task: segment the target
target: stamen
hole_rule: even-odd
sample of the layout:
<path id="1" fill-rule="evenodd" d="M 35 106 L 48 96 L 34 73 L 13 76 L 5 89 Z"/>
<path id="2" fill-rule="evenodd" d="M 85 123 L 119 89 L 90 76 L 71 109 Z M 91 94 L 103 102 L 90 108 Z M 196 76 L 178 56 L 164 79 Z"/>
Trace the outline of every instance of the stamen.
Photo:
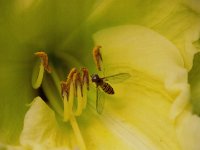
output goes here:
<path id="1" fill-rule="evenodd" d="M 67 81 L 72 79 L 74 75 L 77 71 L 77 69 L 76 68 L 72 68 L 69 73 L 67 77 Z"/>
<path id="2" fill-rule="evenodd" d="M 73 88 L 75 87 L 70 85 L 72 84 L 70 83 L 73 83 L 74 74 L 78 71 L 77 70 L 76 68 L 72 68 L 69 73 L 67 77 L 67 79 L 64 85 L 63 83 L 64 81 L 61 82 L 61 93 L 63 96 L 63 91 L 65 91 L 67 95 L 67 101 L 69 97 L 69 93 L 70 87 Z"/>
<path id="3" fill-rule="evenodd" d="M 83 73 L 82 80 L 82 85 L 83 99 L 82 98 L 83 102 L 83 107 L 85 110 L 87 103 L 87 92 L 89 89 L 89 73 L 87 69 L 85 68 L 83 68 L 81 69 Z"/>
<path id="4" fill-rule="evenodd" d="M 48 64 L 48 55 L 44 52 L 40 51 L 42 52 L 36 52 L 35 55 L 41 58 L 41 60 L 45 69 L 48 73 L 52 73 L 50 72 L 52 71 Z"/>
<path id="5" fill-rule="evenodd" d="M 63 114 L 63 120 L 64 122 L 68 122 L 68 120 L 71 125 L 76 138 L 76 142 L 79 150 L 85 150 L 86 148 L 85 144 L 78 125 L 75 116 L 80 116 L 82 112 L 83 108 L 83 105 L 86 105 L 83 100 L 83 84 L 87 92 L 87 88 L 89 91 L 89 80 L 88 73 L 87 71 L 83 71 L 83 76 L 81 76 L 80 72 L 78 72 L 76 68 L 72 68 L 67 77 L 66 81 L 61 81 L 60 85 L 59 86 L 59 81 L 60 81 L 58 76 L 56 73 L 56 71 L 52 72 L 52 68 L 50 68 L 48 61 L 48 57 L 46 53 L 44 52 L 37 52 L 34 54 L 40 58 L 41 59 L 37 63 L 34 69 L 32 80 L 32 84 L 35 89 L 39 88 L 42 83 L 42 88 L 44 89 L 45 95 L 47 95 L 48 100 L 52 100 L 47 102 L 49 102 L 54 106 L 59 107 L 58 104 L 60 103 L 54 103 L 56 97 L 62 98 L 64 107 L 64 112 L 60 106 L 60 111 L 62 116 Z M 53 96 L 56 94 L 50 94 L 53 93 L 50 85 L 53 85 L 53 90 L 59 91 L 55 97 Z M 43 79 L 44 74 L 45 70 L 52 75 L 48 76 L 47 76 Z M 74 102 L 76 97 L 77 101 L 77 105 L 76 109 L 73 110 L 75 104 Z M 52 63 L 51 66 L 53 67 Z M 60 93 L 61 90 L 61 95 Z"/>
<path id="6" fill-rule="evenodd" d="M 51 72 L 51 68 L 48 65 L 48 57 L 46 53 L 44 52 L 36 52 L 35 55 L 39 57 L 40 57 L 41 61 L 40 63 L 37 62 L 34 68 L 32 78 L 32 86 L 34 89 L 38 89 L 41 85 L 43 78 L 44 73 L 44 69 L 49 73 Z"/>
<path id="7" fill-rule="evenodd" d="M 101 46 L 96 46 L 93 50 L 93 58 L 98 70 L 101 71 L 102 70 L 101 66 L 102 60 L 102 56 L 100 50 Z"/>
<path id="8" fill-rule="evenodd" d="M 77 82 L 78 81 L 76 81 L 78 77 L 77 76 L 78 72 L 77 74 L 77 70 L 76 68 L 72 68 L 69 73 L 67 77 L 66 83 L 65 81 L 61 81 L 61 93 L 63 97 L 64 109 L 64 121 L 68 121 L 71 115 L 72 113 L 73 115 L 73 110 L 74 96 L 76 96 L 77 88 L 76 90 Z"/>
<path id="9" fill-rule="evenodd" d="M 65 81 L 62 81 L 61 84 L 61 93 L 62 95 L 64 100 L 68 100 L 64 102 L 64 105 L 68 106 L 68 103 L 66 102 L 69 101 L 71 102 L 70 106 L 71 106 L 70 108 L 64 107 L 64 109 L 70 109 L 71 113 L 72 113 L 76 116 L 80 116 L 82 112 L 82 110 L 86 107 L 87 101 L 87 90 L 89 90 L 89 74 L 87 69 L 86 68 L 82 68 L 83 73 L 82 76 L 82 78 L 80 72 L 78 72 L 76 68 L 72 68 L 69 74 L 68 75 L 66 83 Z M 77 101 L 77 105 L 74 107 L 73 108 L 73 104 L 75 97 Z M 63 115 L 65 116 L 66 115 L 69 113 L 67 113 Z M 69 119 L 64 119 L 67 120 Z M 83 91 L 84 89 L 84 93 Z M 71 90 L 71 94 L 70 92 Z M 68 118 L 67 116 L 66 118 Z"/>
<path id="10" fill-rule="evenodd" d="M 83 68 L 81 69 L 83 73 L 82 80 L 82 85 L 84 85 L 84 83 L 87 87 L 87 90 L 89 90 L 89 73 L 87 68 Z"/>
<path id="11" fill-rule="evenodd" d="M 74 81 L 75 85 L 74 83 L 75 87 L 75 95 L 77 99 L 77 107 L 75 112 L 75 116 L 80 116 L 82 112 L 83 108 L 83 97 L 82 84 L 80 74 L 78 71 L 77 73 L 75 73 L 74 77 Z"/>
<path id="12" fill-rule="evenodd" d="M 40 66 L 38 62 L 37 62 L 33 70 L 32 79 L 32 86 L 34 89 L 38 89 L 41 85 L 43 79 L 44 69 L 43 65 L 41 63 Z M 38 69 L 39 67 L 39 71 Z"/>
<path id="13" fill-rule="evenodd" d="M 82 80 L 79 72 L 76 72 L 74 76 L 75 90 L 76 91 L 77 91 L 77 87 L 80 86 L 81 90 L 81 97 L 83 95 L 82 92 Z M 77 95 L 76 94 L 76 96 L 77 96 Z"/>
<path id="14" fill-rule="evenodd" d="M 75 136 L 77 140 L 78 144 L 80 150 L 86 150 L 85 142 L 84 141 L 81 133 L 79 127 L 75 118 L 72 114 L 70 118 L 70 123 L 74 132 Z"/>
<path id="15" fill-rule="evenodd" d="M 67 99 L 67 95 L 64 95 L 63 101 L 64 107 L 64 122 L 70 121 L 69 120 L 71 115 L 71 111 L 69 103 Z"/>
<path id="16" fill-rule="evenodd" d="M 72 108 L 73 108 L 74 94 L 74 89 L 72 88 L 73 84 L 72 82 L 70 85 L 70 86 L 68 93 L 69 92 L 68 96 L 65 89 L 67 86 L 66 82 L 62 82 L 61 84 L 62 88 L 65 88 L 61 90 L 63 91 L 63 96 L 64 110 L 64 122 L 70 121 L 69 120 L 70 118 L 73 113 Z"/>
<path id="17" fill-rule="evenodd" d="M 63 81 L 61 83 L 61 90 L 63 98 L 64 104 L 64 120 L 65 122 L 69 121 L 71 125 L 74 132 L 74 134 L 77 140 L 79 150 L 85 150 L 86 148 L 84 141 L 82 136 L 78 125 L 76 119 L 74 115 L 78 116 L 81 115 L 83 107 L 83 102 L 82 98 L 83 94 L 82 87 L 82 80 L 79 72 L 77 72 L 76 68 L 73 68 L 70 72 L 67 78 L 67 82 Z M 77 98 L 77 109 L 75 110 L 75 114 L 73 111 L 73 106 L 75 95 Z M 76 95 L 75 93 L 76 91 Z"/>
<path id="18" fill-rule="evenodd" d="M 66 85 L 68 84 L 64 81 L 61 81 L 60 85 L 61 83 L 61 95 L 64 97 L 66 94 L 68 98 L 69 93 L 70 85 Z"/>

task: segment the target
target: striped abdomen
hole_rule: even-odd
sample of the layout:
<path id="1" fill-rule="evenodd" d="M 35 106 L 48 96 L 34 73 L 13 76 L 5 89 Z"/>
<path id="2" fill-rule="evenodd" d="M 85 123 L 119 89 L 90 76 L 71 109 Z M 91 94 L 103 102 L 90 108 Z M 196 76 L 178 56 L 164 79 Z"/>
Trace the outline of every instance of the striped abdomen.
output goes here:
<path id="1" fill-rule="evenodd" d="M 107 84 L 109 83 L 103 82 L 102 83 L 100 86 L 105 93 L 110 94 L 114 94 L 114 91 L 112 87 L 110 86 L 112 85 Z"/>

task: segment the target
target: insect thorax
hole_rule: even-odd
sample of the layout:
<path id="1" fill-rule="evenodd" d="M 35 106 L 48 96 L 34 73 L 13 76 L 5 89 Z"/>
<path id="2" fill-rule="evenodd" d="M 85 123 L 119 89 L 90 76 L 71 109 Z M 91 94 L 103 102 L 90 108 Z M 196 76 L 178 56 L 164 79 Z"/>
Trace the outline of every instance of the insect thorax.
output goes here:
<path id="1" fill-rule="evenodd" d="M 103 80 L 97 75 L 99 74 L 93 74 L 92 76 L 91 74 L 92 82 L 93 82 L 97 84 L 97 85 L 102 84 Z"/>

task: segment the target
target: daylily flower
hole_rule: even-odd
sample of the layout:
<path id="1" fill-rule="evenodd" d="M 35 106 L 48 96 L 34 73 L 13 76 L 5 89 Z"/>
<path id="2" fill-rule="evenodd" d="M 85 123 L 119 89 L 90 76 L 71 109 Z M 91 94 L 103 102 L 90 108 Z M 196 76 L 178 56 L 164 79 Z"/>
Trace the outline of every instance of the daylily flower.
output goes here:
<path id="1" fill-rule="evenodd" d="M 103 1 L 78 1 L 59 0 L 55 2 L 42 0 L 18 0 L 14 1 L 2 1 L 0 7 L 0 28 L 1 57 L 0 78 L 1 83 L 0 90 L 0 144 L 0 148 L 6 149 L 96 149 L 165 150 L 200 150 L 199 138 L 200 133 L 199 102 L 199 93 L 198 60 L 200 59 L 198 55 L 200 34 L 200 6 L 198 0 L 172 1 L 168 0 L 160 1 L 136 1 L 132 0 L 122 1 L 107 0 Z M 96 45 L 102 45 L 101 51 L 106 75 L 110 75 L 122 72 L 130 73 L 131 77 L 127 80 L 118 84 L 111 83 L 115 91 L 114 96 L 106 95 L 106 103 L 102 115 L 96 113 L 95 104 L 96 95 L 95 86 L 91 83 L 87 98 L 87 105 L 78 113 L 68 112 L 69 104 L 66 98 L 73 99 L 73 95 L 77 95 L 77 99 L 81 97 L 80 88 L 63 91 L 62 96 L 60 83 L 64 80 L 64 87 L 67 75 L 72 68 L 86 67 L 90 74 L 98 72 L 92 58 L 91 50 Z M 37 51 L 46 51 L 41 56 Z M 83 94 L 87 91 L 85 86 Z M 34 53 L 42 59 L 36 57 Z M 75 83 L 74 77 L 72 83 Z M 194 54 L 195 59 L 193 64 Z"/>

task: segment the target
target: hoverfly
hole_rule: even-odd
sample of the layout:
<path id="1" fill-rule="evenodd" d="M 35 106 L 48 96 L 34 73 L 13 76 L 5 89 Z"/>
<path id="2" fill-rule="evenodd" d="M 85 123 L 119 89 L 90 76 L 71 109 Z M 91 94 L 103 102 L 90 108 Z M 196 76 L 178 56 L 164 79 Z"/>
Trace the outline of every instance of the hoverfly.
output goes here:
<path id="1" fill-rule="evenodd" d="M 96 109 L 99 114 L 101 114 L 103 112 L 105 100 L 104 94 L 106 93 L 110 95 L 113 95 L 115 93 L 113 88 L 110 84 L 105 81 L 108 81 L 118 83 L 119 83 L 129 78 L 130 76 L 130 74 L 128 73 L 120 73 L 109 76 L 103 77 L 102 78 L 97 74 L 95 74 L 91 75 L 92 82 L 96 84 Z M 101 46 L 96 46 L 93 50 L 93 55 L 94 61 L 96 65 L 98 71 L 105 71 L 103 70 L 101 65 L 103 65 L 102 60 L 103 62 L 102 56 L 100 50 Z M 100 90 L 100 88 L 103 91 L 102 93 Z"/>
<path id="2" fill-rule="evenodd" d="M 103 112 L 105 101 L 105 96 L 104 94 L 106 93 L 110 95 L 113 95 L 115 93 L 113 88 L 110 84 L 105 81 L 108 81 L 118 83 L 122 82 L 130 77 L 130 74 L 128 73 L 117 73 L 119 74 L 115 74 L 110 76 L 102 77 L 102 78 L 97 74 L 95 74 L 91 75 L 92 83 L 93 81 L 96 85 L 96 109 L 99 114 L 101 114 Z M 100 91 L 100 87 L 101 89 L 103 91 Z"/>

